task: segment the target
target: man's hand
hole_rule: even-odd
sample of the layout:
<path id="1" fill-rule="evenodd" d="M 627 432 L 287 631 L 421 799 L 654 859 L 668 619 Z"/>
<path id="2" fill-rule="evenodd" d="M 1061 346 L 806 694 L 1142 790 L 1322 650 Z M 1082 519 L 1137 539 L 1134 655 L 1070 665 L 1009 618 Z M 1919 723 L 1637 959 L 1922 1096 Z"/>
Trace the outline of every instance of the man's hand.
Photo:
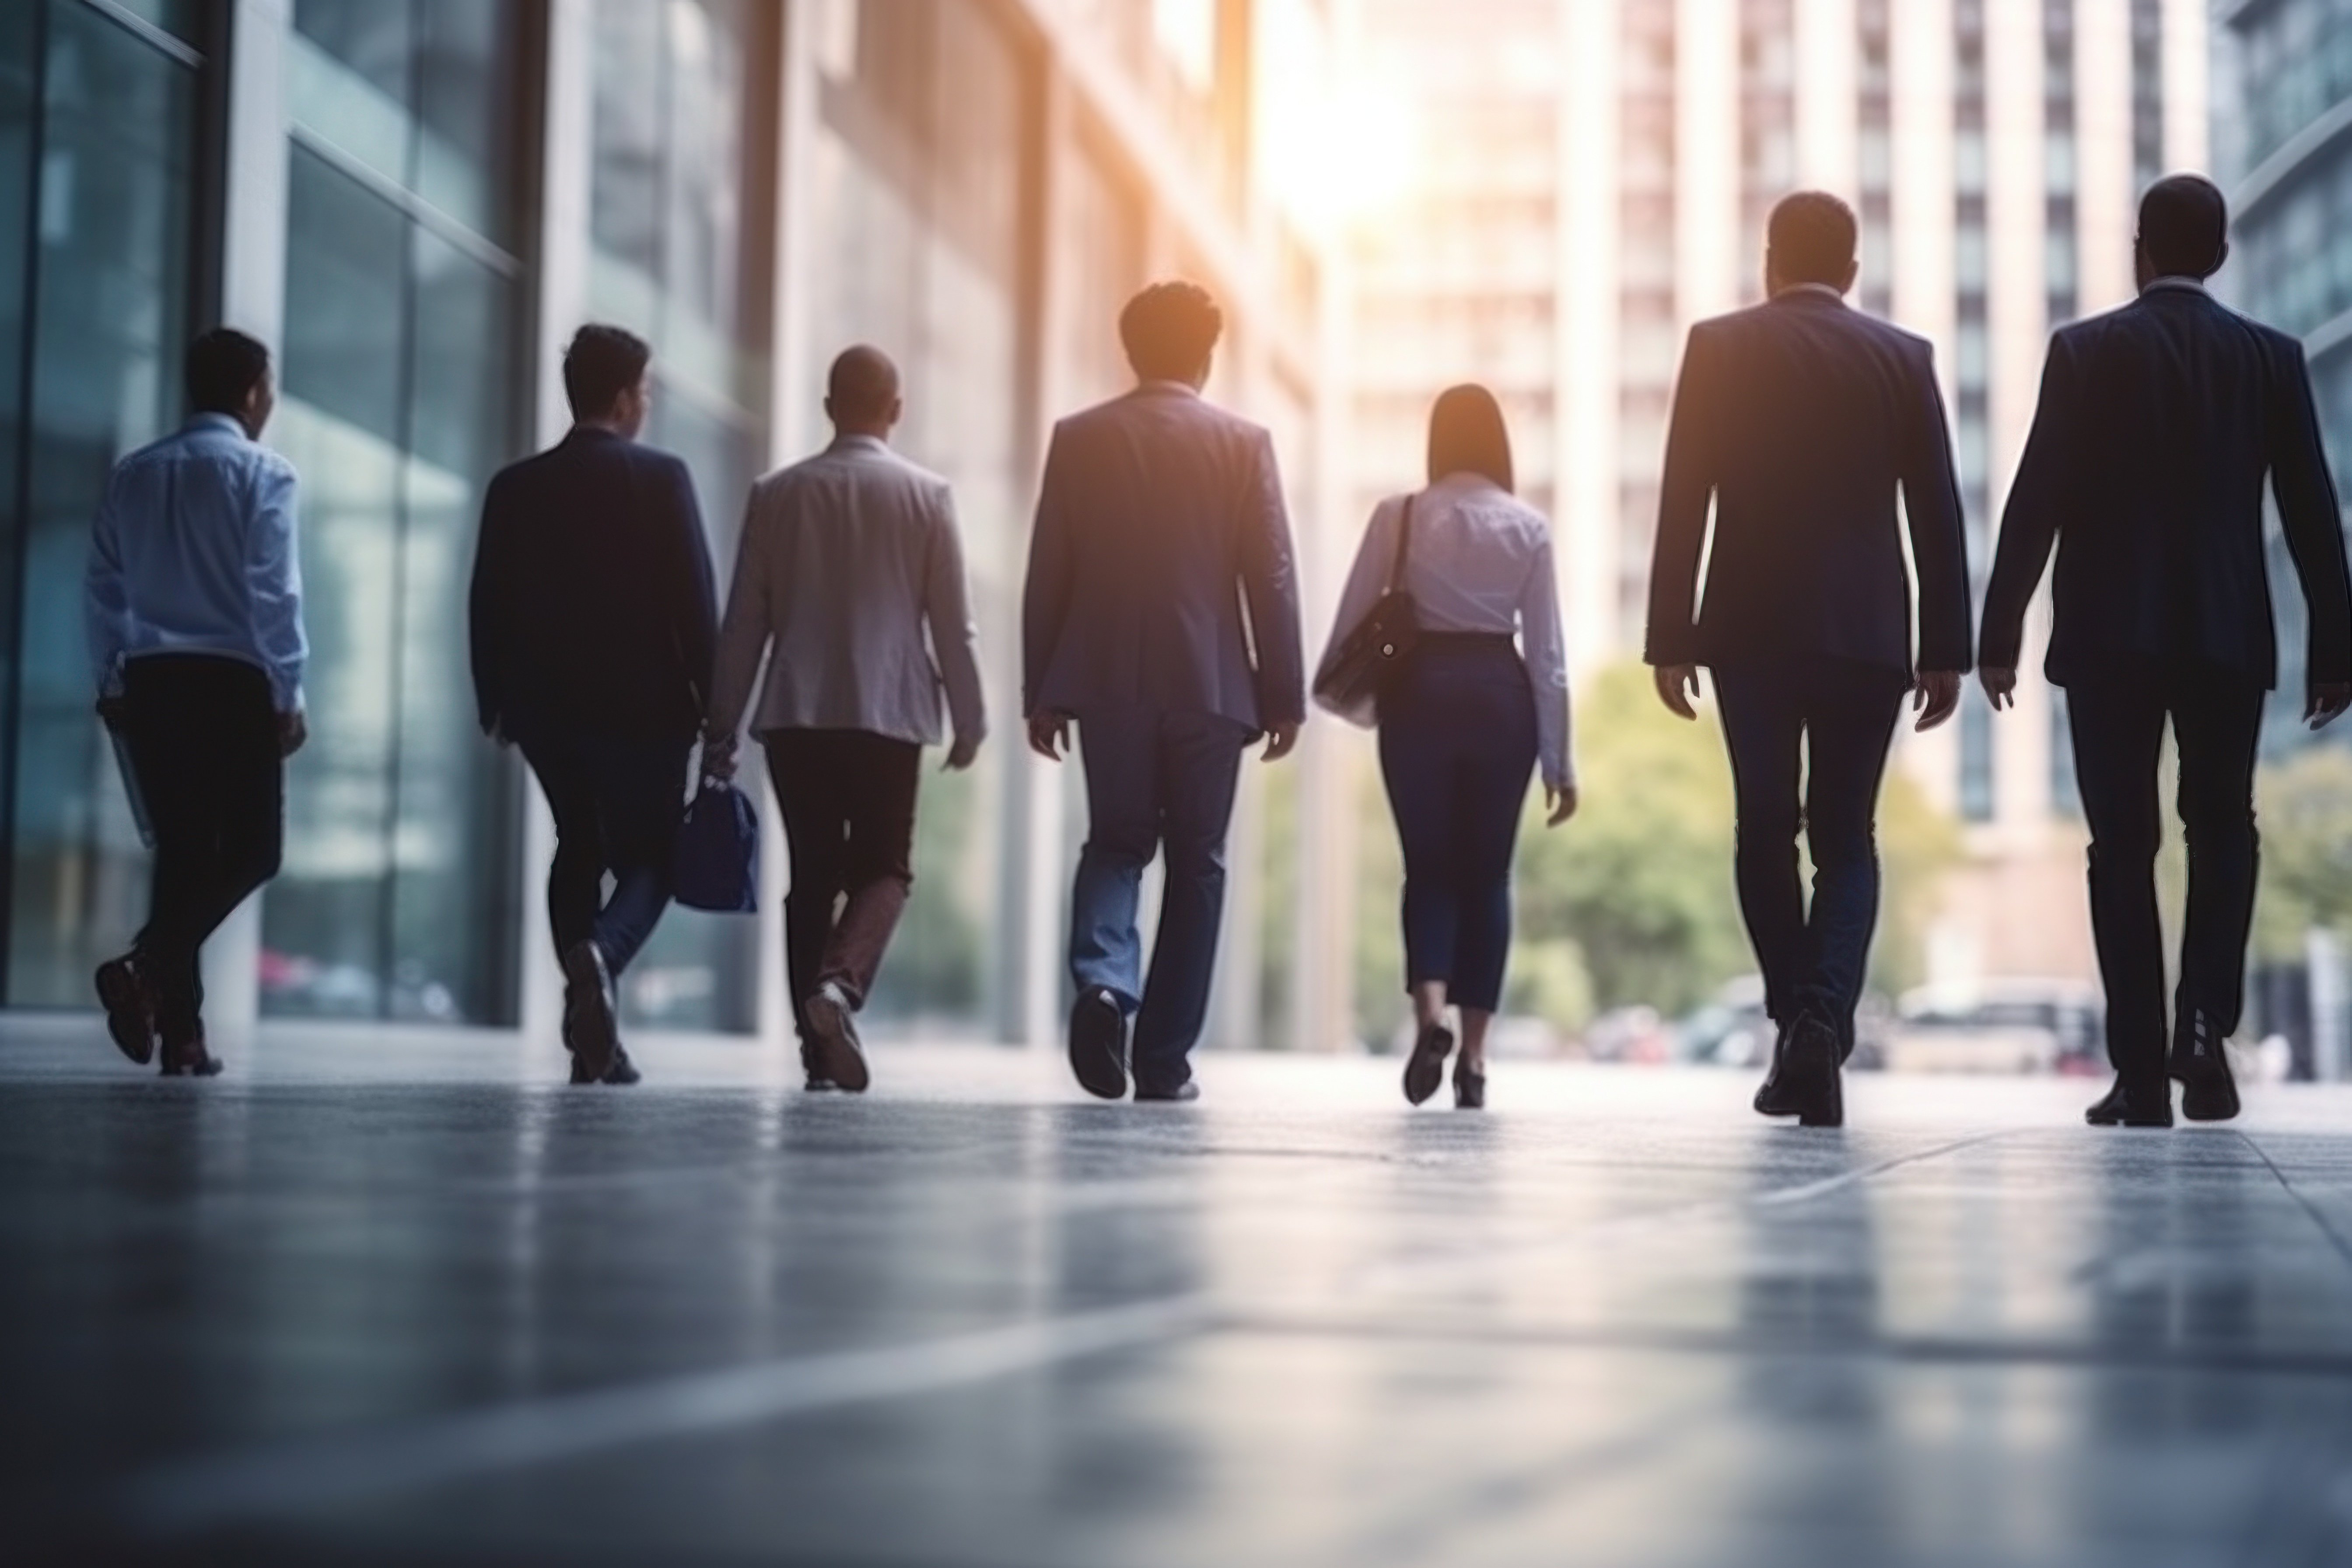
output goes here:
<path id="1" fill-rule="evenodd" d="M 110 731 L 121 732 L 128 721 L 128 704 L 123 695 L 102 695 L 96 703 L 96 712 Z"/>
<path id="2" fill-rule="evenodd" d="M 1657 666 L 1653 672 L 1658 697 L 1669 710 L 1683 719 L 1696 721 L 1697 714 L 1691 701 L 1698 693 L 1697 666 L 1686 663 Z"/>
<path id="3" fill-rule="evenodd" d="M 1070 721 L 1068 715 L 1045 710 L 1029 715 L 1027 721 L 1028 739 L 1033 751 L 1050 761 L 1060 762 L 1064 752 L 1071 748 Z"/>
<path id="4" fill-rule="evenodd" d="M 281 758 L 289 758 L 300 751 L 307 742 L 309 734 L 305 711 L 299 709 L 278 714 L 278 727 Z"/>
<path id="5" fill-rule="evenodd" d="M 1998 711 L 2014 707 L 2014 695 L 2017 683 L 2017 671 L 2013 667 L 1982 666 L 1979 671 L 1979 679 L 1993 710 Z"/>
<path id="6" fill-rule="evenodd" d="M 1546 789 L 1547 814 L 1545 826 L 1557 827 L 1570 820 L 1577 812 L 1580 802 L 1578 789 L 1573 785 L 1555 788 L 1548 785 Z"/>
<path id="7" fill-rule="evenodd" d="M 1270 763 L 1287 756 L 1296 747 L 1302 729 L 1299 723 L 1293 721 L 1273 725 L 1264 732 L 1265 746 L 1262 760 Z"/>
<path id="8" fill-rule="evenodd" d="M 1962 672 L 1952 670 L 1921 670 L 1916 678 L 1913 698 L 1914 710 L 1921 713 L 1914 730 L 1923 732 L 1937 727 L 1949 719 L 1956 710 L 1959 701 L 1963 678 Z"/>
<path id="9" fill-rule="evenodd" d="M 704 776 L 721 781 L 733 781 L 739 770 L 738 740 L 734 734 L 716 735 L 706 733 L 702 742 L 701 772 Z"/>
<path id="10" fill-rule="evenodd" d="M 976 759 L 982 743 L 978 739 L 957 735 L 944 758 L 942 772 L 961 772 L 970 768 Z"/>
<path id="11" fill-rule="evenodd" d="M 2352 704 L 2352 683 L 2314 683 L 2309 688 L 2304 718 L 2309 729 L 2315 731 L 2324 728 L 2344 713 Z"/>

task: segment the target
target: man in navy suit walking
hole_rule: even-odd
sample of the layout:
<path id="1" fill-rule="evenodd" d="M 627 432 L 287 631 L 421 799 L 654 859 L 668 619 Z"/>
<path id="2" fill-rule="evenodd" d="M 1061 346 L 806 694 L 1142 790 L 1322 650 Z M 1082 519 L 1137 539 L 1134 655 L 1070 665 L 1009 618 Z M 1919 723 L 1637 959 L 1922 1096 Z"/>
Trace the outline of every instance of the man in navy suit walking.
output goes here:
<path id="1" fill-rule="evenodd" d="M 2036 417 L 2005 512 L 1984 613 L 1981 680 L 1997 708 L 2012 701 L 2026 607 L 2056 546 L 2048 679 L 2064 688 L 2089 846 L 2089 892 L 2116 1086 L 2086 1113 L 2093 1125 L 2170 1126 L 2162 945 L 2153 868 L 2160 834 L 2157 763 L 2168 716 L 2176 738 L 2189 881 L 2168 1071 L 2183 1083 L 2182 1113 L 2195 1121 L 2228 1120 L 2240 1107 L 2222 1044 L 2239 1023 L 2258 865 L 2252 793 L 2263 706 L 2277 669 L 2264 549 L 2263 492 L 2268 479 L 2309 612 L 2305 720 L 2317 730 L 2352 704 L 2352 595 L 2336 495 L 2327 468 L 2301 344 L 2220 305 L 2204 286 L 2227 258 L 2225 198 L 2209 181 L 2179 174 L 2156 183 L 2143 198 L 2136 246 L 2138 299 L 2053 336 Z"/>
<path id="2" fill-rule="evenodd" d="M 1969 605 L 1959 503 L 1946 418 L 1927 343 L 1844 303 L 1857 272 L 1855 217 L 1843 202 L 1806 191 L 1781 200 L 1769 218 L 1766 303 L 1695 325 L 1681 369 L 1667 447 L 1651 591 L 1647 656 L 1663 701 L 1687 719 L 1698 665 L 1710 667 L 1730 754 L 1737 805 L 1737 886 L 1780 1037 L 1756 1110 L 1820 1126 L 1843 1122 L 1840 1068 L 1848 1051 L 1879 900 L 1874 818 L 1884 767 L 1906 692 L 1929 730 L 1953 712 L 1969 660 Z M 1898 495 L 1919 577 L 1916 674 Z M 1815 868 L 1811 909 L 1805 903 L 1794 843 L 1801 828 Z M 1695 607 L 1712 501 L 1713 540 L 1703 603 Z"/>
<path id="3" fill-rule="evenodd" d="M 1244 750 L 1263 736 L 1267 762 L 1290 752 L 1305 714 L 1305 686 L 1293 549 L 1276 464 L 1268 433 L 1202 399 L 1223 315 L 1199 286 L 1172 281 L 1148 288 L 1124 308 L 1119 331 L 1139 384 L 1130 393 L 1063 420 L 1054 432 L 1037 508 L 1024 606 L 1024 707 L 1032 748 L 1058 762 L 1075 720 L 1082 745 L 1090 826 L 1075 881 L 1069 964 L 1077 993 L 1067 1036 L 1073 1069 L 1088 1092 L 1117 1099 L 1129 1089 L 1129 1020 L 1138 1100 L 1194 1100 L 1189 1057 L 1204 1022 L 1225 883 L 1224 846 Z M 1166 877 L 1159 933 L 1146 980 L 1137 919 L 1141 876 L 1156 853 L 1165 853 Z"/>

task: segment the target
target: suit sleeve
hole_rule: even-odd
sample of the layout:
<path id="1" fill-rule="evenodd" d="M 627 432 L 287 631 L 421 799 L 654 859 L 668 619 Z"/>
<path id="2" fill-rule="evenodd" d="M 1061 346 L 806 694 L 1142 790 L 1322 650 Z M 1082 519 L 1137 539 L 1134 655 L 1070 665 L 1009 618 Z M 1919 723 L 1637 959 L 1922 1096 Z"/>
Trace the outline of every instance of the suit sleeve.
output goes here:
<path id="1" fill-rule="evenodd" d="M 2074 425 L 2080 391 L 2069 340 L 2062 334 L 2052 341 L 2033 422 L 2002 517 L 1983 615 L 1980 657 L 1987 667 L 2014 670 L 2021 658 L 2024 619 L 2072 501 L 2067 466 L 2076 439 Z"/>
<path id="2" fill-rule="evenodd" d="M 718 612 L 713 565 L 691 477 L 684 463 L 673 461 L 673 524 L 678 587 L 675 603 L 675 635 L 684 679 L 689 686 L 698 725 L 708 717 L 718 637 Z"/>
<path id="3" fill-rule="evenodd" d="M 924 613 L 946 693 L 953 734 L 957 740 L 977 745 L 986 735 L 985 704 L 977 651 L 977 630 L 971 608 L 961 542 L 951 491 L 942 484 L 934 497 L 931 546 L 927 554 Z"/>
<path id="4" fill-rule="evenodd" d="M 1294 549 L 1276 455 L 1270 436 L 1260 431 L 1254 447 L 1251 478 L 1243 495 L 1241 583 L 1257 652 L 1257 694 L 1260 722 L 1266 727 L 1304 722 L 1306 712 L 1301 619 Z"/>
<path id="5" fill-rule="evenodd" d="M 777 520 L 771 514 L 789 505 L 789 496 L 777 492 L 764 497 L 756 488 L 747 501 L 724 617 L 719 629 L 705 725 L 708 734 L 731 738 L 740 728 L 773 634 L 769 538 Z"/>
<path id="6" fill-rule="evenodd" d="M 1652 565 L 1645 661 L 1655 667 L 1696 663 L 1699 658 L 1696 608 L 1700 563 L 1706 542 L 1709 511 L 1718 477 L 1712 340 L 1702 326 L 1691 330 L 1677 381 L 1668 430 Z"/>
<path id="7" fill-rule="evenodd" d="M 503 479 L 494 478 L 485 495 L 469 596 L 469 623 L 472 672 L 477 694 L 478 721 L 485 734 L 501 735 L 509 717 L 511 618 L 510 565 Z"/>
<path id="8" fill-rule="evenodd" d="M 1038 691 L 1057 650 L 1073 590 L 1074 518 L 1070 515 L 1068 499 L 1070 457 L 1065 434 L 1057 427 L 1049 445 L 1033 527 L 1023 603 L 1023 710 L 1025 717 L 1038 712 Z"/>
<path id="9" fill-rule="evenodd" d="M 1963 513 L 1946 409 L 1935 373 L 1932 349 L 1922 344 L 1914 367 L 1911 416 L 1907 423 L 1903 479 L 1904 501 L 1918 582 L 1918 667 L 1930 671 L 1968 671 L 1972 666 L 1970 595 Z"/>
<path id="10" fill-rule="evenodd" d="M 2285 539 L 2308 608 L 2307 680 L 2314 685 L 2352 683 L 2352 581 L 2347 581 L 2347 553 L 2339 503 L 2326 458 L 2303 347 L 2290 339 L 2281 346 L 2270 420 L 2272 480 Z"/>

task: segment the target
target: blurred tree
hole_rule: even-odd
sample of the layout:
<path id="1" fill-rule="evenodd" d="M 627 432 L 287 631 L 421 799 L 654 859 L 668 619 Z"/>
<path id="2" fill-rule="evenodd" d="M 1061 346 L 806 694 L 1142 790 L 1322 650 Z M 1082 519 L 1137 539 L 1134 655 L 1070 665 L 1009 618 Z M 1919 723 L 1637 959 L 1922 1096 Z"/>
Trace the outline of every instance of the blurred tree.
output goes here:
<path id="1" fill-rule="evenodd" d="M 1881 795 L 1877 829 L 1883 880 L 1879 926 L 1872 954 L 1869 981 L 1872 986 L 1894 997 L 1926 979 L 1926 935 L 1937 910 L 1942 879 L 1964 857 L 1963 837 L 1958 823 L 1934 805 L 1908 774 L 1891 768 Z"/>
<path id="2" fill-rule="evenodd" d="M 2253 945 L 2258 960 L 2300 963 L 2307 931 L 2315 928 L 2352 929 L 2352 752 L 2332 745 L 2313 747 L 2261 770 L 2257 789 L 2262 861 Z"/>

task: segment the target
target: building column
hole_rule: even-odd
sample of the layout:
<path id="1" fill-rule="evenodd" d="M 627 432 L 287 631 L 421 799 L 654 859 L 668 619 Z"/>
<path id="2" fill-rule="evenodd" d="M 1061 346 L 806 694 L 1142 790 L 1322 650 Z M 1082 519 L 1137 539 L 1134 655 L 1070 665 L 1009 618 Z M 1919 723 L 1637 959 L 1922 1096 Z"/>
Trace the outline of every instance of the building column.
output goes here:
<path id="1" fill-rule="evenodd" d="M 292 23 L 292 0 L 238 0 L 232 13 L 226 64 L 227 110 L 223 196 L 222 321 L 250 333 L 271 346 L 282 376 L 283 363 L 289 111 L 284 89 L 284 56 Z M 264 891 L 247 899 L 206 942 L 203 956 L 206 1012 L 216 1038 L 250 1039 L 258 1022 Z"/>
<path id="2" fill-rule="evenodd" d="M 2208 0 L 2162 0 L 2163 154 L 2167 172 L 2210 172 L 2210 143 Z"/>
<path id="3" fill-rule="evenodd" d="M 1622 45 L 1618 6 L 1560 0 L 1561 85 L 1558 123 L 1555 235 L 1561 273 L 1576 282 L 1555 291 L 1553 361 L 1557 387 L 1554 535 L 1571 678 L 1579 680 L 1629 646 L 1639 647 L 1640 626 L 1621 626 L 1622 534 L 1619 438 L 1619 268 L 1621 114 L 1617 64 Z"/>
<path id="4" fill-rule="evenodd" d="M 2084 316 L 2105 310 L 2131 299 L 2135 285 L 2132 253 L 2137 193 L 2133 190 L 2130 26 L 2129 0 L 2075 0 L 2075 98 L 2077 188 L 2078 302 Z"/>
<path id="5" fill-rule="evenodd" d="M 1736 308 L 1740 297 L 1740 268 L 1760 268 L 1762 258 L 1739 255 L 1739 18 L 1737 0 L 1675 0 L 1676 108 L 1675 139 L 1676 314 L 1681 326 Z"/>
<path id="6" fill-rule="evenodd" d="M 1859 148 L 1859 40 L 1855 0 L 1796 0 L 1794 19 L 1796 80 L 1796 149 L 1799 183 L 1858 202 L 1860 180 Z"/>

